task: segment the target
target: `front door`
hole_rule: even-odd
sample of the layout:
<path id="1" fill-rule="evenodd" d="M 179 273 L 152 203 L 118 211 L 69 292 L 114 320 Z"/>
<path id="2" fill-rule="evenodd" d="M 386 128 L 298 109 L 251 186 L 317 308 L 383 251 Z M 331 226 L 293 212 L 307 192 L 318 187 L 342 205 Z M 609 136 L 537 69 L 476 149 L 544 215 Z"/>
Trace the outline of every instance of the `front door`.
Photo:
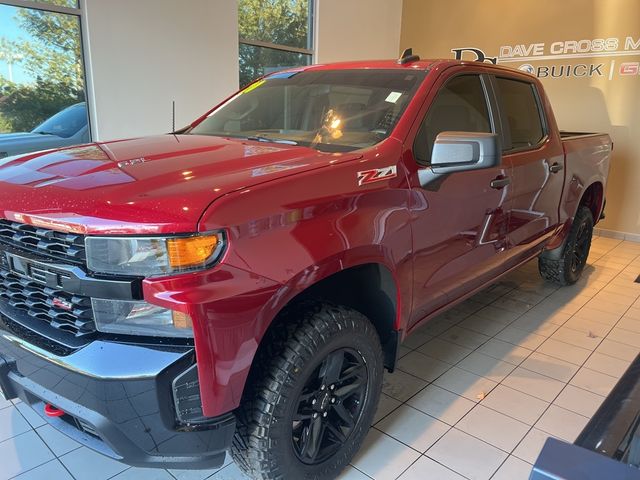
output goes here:
<path id="1" fill-rule="evenodd" d="M 412 224 L 414 255 L 414 293 L 412 323 L 416 322 L 493 278 L 501 267 L 505 253 L 511 192 L 509 167 L 504 165 L 481 170 L 457 172 L 432 178 L 420 174 L 420 170 L 429 169 L 432 147 L 437 135 L 445 131 L 468 132 L 495 132 L 495 122 L 490 112 L 488 77 L 466 74 L 452 77 L 440 89 L 425 117 L 413 145 L 413 156 L 419 167 L 412 181 Z"/>

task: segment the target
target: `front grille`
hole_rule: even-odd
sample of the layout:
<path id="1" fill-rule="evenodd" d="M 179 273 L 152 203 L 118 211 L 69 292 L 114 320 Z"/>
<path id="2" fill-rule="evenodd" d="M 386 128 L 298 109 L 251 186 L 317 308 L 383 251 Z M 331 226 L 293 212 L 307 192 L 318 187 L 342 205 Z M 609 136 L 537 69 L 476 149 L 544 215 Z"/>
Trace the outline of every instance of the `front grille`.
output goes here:
<path id="1" fill-rule="evenodd" d="M 0 300 L 16 313 L 9 317 L 25 314 L 32 319 L 40 320 L 59 331 L 78 337 L 85 337 L 96 332 L 93 312 L 90 298 L 71 294 L 47 285 L 46 272 L 38 268 L 30 268 L 28 274 L 23 274 L 11 268 L 7 259 L 3 257 L 0 261 Z M 86 262 L 86 254 L 84 244 L 84 235 L 65 233 L 10 221 L 5 219 L 0 219 L 0 253 L 4 246 L 10 251 L 36 258 L 47 263 L 83 267 Z"/>
<path id="2" fill-rule="evenodd" d="M 30 317 L 40 319 L 56 329 L 68 332 L 77 337 L 83 337 L 96 332 L 92 307 L 90 298 L 71 294 L 56 289 L 50 288 L 39 282 L 16 274 L 7 270 L 5 264 L 0 264 L 0 299 L 5 301 L 12 308 L 27 313 Z"/>
<path id="3" fill-rule="evenodd" d="M 42 255 L 63 263 L 71 263 L 75 265 L 86 265 L 86 254 L 83 235 L 70 233 L 65 233 L 10 221 L 5 219 L 0 219 L 0 242 L 19 249 Z"/>
<path id="4" fill-rule="evenodd" d="M 69 347 L 42 335 L 30 329 L 1 313 L 0 314 L 0 333 L 6 333 L 25 341 L 30 344 L 56 355 L 62 357 L 72 354 L 77 347 Z"/>

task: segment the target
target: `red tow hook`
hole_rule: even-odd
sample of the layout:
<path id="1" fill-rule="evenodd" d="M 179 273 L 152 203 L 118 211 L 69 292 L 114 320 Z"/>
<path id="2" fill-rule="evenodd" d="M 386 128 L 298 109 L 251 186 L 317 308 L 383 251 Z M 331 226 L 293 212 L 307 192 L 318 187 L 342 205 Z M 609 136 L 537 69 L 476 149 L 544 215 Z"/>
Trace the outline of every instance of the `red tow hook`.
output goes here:
<path id="1" fill-rule="evenodd" d="M 50 404 L 45 404 L 44 411 L 45 415 L 49 417 L 60 417 L 65 415 L 66 413 L 65 412 Z"/>

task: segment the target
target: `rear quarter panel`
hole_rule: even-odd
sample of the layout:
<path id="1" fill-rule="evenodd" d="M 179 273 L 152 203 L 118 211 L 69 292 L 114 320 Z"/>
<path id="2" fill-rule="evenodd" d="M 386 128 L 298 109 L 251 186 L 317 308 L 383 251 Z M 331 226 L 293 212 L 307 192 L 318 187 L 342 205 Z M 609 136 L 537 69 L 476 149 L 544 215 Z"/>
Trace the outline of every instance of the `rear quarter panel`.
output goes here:
<path id="1" fill-rule="evenodd" d="M 602 192 L 606 192 L 607 181 L 612 150 L 612 143 L 608 134 L 594 134 L 573 137 L 562 140 L 563 146 L 566 158 L 565 162 L 566 172 L 565 186 L 560 205 L 560 219 L 561 223 L 572 221 L 584 193 L 588 187 L 595 183 L 602 183 Z M 598 214 L 593 220 L 597 222 L 602 211 L 604 195 L 600 202 L 600 208 Z"/>

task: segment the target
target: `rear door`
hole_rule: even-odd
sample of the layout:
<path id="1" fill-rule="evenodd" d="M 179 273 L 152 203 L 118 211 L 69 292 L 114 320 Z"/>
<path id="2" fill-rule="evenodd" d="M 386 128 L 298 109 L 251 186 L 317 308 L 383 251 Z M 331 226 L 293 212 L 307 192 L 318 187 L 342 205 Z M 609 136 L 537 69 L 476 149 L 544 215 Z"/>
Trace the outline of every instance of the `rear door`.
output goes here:
<path id="1" fill-rule="evenodd" d="M 517 78 L 494 76 L 492 82 L 500 109 L 501 123 L 503 134 L 503 162 L 510 167 L 512 183 L 512 200 L 508 231 L 508 240 L 512 254 L 525 254 L 537 246 L 554 232 L 558 223 L 559 205 L 564 183 L 564 155 L 551 140 L 548 121 L 544 113 L 541 93 L 533 81 L 529 81 L 525 76 Z"/>
<path id="2" fill-rule="evenodd" d="M 497 133 L 495 117 L 495 102 L 491 95 L 490 80 L 486 75 L 465 73 L 451 77 L 440 87 L 429 107 L 413 142 L 412 155 L 418 169 L 412 175 L 412 216 L 414 279 L 414 296 L 412 322 L 416 322 L 494 277 L 497 270 L 504 267 L 510 191 L 508 168 L 503 165 L 482 170 L 464 171 L 439 176 L 435 181 L 425 181 L 422 174 L 429 171 L 433 144 L 438 134 L 444 131 Z"/>

